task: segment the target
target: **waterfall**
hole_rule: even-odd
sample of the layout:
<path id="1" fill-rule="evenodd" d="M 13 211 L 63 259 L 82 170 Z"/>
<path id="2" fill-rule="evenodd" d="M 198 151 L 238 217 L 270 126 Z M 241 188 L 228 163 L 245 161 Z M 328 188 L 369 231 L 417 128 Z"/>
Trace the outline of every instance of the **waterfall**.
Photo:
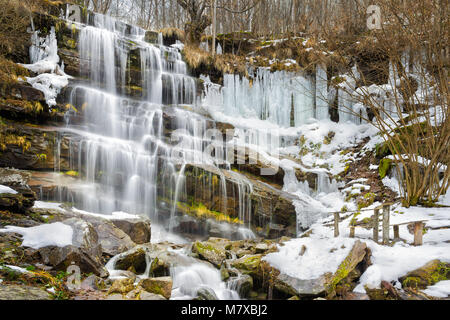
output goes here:
<path id="1" fill-rule="evenodd" d="M 195 134 L 192 129 L 199 122 L 204 124 L 199 126 L 206 129 L 206 118 L 188 116 L 187 111 L 176 109 L 171 110 L 173 116 L 168 119 L 164 117 L 166 110 L 164 104 L 191 104 L 195 102 L 196 87 L 195 80 L 187 74 L 187 69 L 178 49 L 159 45 L 150 44 L 144 41 L 145 33 L 143 29 L 125 24 L 110 17 L 98 14 L 90 14 L 87 26 L 80 24 L 79 41 L 79 52 L 82 62 L 80 71 L 85 81 L 75 83 L 71 85 L 68 101 L 78 111 L 67 113 L 68 130 L 80 136 L 71 150 L 73 170 L 77 170 L 83 182 L 83 189 L 77 196 L 77 205 L 88 211 L 110 214 L 115 211 L 126 211 L 131 213 L 148 215 L 158 221 L 158 199 L 162 198 L 176 201 L 176 192 L 179 188 L 177 181 L 180 174 L 177 164 L 180 158 L 172 159 L 174 145 L 166 139 L 164 128 L 184 129 L 187 133 L 186 139 L 195 140 Z M 143 89 L 141 94 L 131 98 L 124 94 L 128 85 L 138 86 Z M 133 84 L 129 84 L 129 67 L 133 62 L 138 73 L 133 74 Z M 83 113 L 84 123 L 79 123 L 77 113 Z M 203 138 L 203 131 L 195 133 Z M 187 153 L 193 150 L 183 150 Z"/>

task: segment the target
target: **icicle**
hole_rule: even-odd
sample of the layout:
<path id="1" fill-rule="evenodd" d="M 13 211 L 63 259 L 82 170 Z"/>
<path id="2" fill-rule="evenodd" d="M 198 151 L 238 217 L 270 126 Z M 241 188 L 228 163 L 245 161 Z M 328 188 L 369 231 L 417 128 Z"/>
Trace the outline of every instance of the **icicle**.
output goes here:
<path id="1" fill-rule="evenodd" d="M 328 101 L 327 100 L 328 96 L 327 81 L 327 75 L 326 68 L 321 65 L 317 65 L 316 68 L 316 118 L 319 120 L 329 119 Z"/>

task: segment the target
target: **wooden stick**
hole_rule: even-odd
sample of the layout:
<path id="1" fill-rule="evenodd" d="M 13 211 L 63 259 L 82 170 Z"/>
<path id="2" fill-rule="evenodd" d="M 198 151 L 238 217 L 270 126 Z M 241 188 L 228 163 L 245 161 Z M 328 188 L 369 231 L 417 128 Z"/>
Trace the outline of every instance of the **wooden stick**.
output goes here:
<path id="1" fill-rule="evenodd" d="M 382 222 L 383 228 L 383 244 L 386 245 L 389 243 L 389 223 L 390 207 L 389 205 L 385 205 L 384 207 L 383 205 L 383 224 Z"/>
<path id="2" fill-rule="evenodd" d="M 414 245 L 417 246 L 421 246 L 423 243 L 423 222 L 415 222 L 414 225 Z"/>
<path id="3" fill-rule="evenodd" d="M 379 210 L 377 207 L 374 211 L 373 228 L 373 238 L 374 242 L 378 243 L 379 229 L 378 231 L 379 225 Z"/>
<path id="4" fill-rule="evenodd" d="M 339 235 L 339 213 L 334 213 L 334 237 L 338 237 Z"/>
<path id="5" fill-rule="evenodd" d="M 399 225 L 395 225 L 393 226 L 394 232 L 394 239 L 400 239 L 399 232 Z"/>
<path id="6" fill-rule="evenodd" d="M 355 228 L 356 227 L 352 226 L 350 228 L 350 238 L 354 238 L 355 236 Z"/>

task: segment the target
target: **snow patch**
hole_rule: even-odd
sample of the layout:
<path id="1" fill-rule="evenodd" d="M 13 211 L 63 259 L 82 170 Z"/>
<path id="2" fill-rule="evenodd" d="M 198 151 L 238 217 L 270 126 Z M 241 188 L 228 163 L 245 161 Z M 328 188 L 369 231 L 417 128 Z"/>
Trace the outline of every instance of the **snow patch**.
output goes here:
<path id="1" fill-rule="evenodd" d="M 301 238 L 294 239 L 284 243 L 284 246 L 279 247 L 279 252 L 271 253 L 265 256 L 262 260 L 266 261 L 271 265 L 276 268 L 282 273 L 295 278 L 306 280 L 318 278 L 328 272 L 334 273 L 345 258 L 349 253 L 355 241 L 354 239 L 338 238 L 329 239 L 325 238 Z M 307 248 L 302 257 L 300 254 L 303 245 Z"/>
<path id="2" fill-rule="evenodd" d="M 427 295 L 441 298 L 445 298 L 450 296 L 450 280 L 445 280 L 447 281 L 441 281 L 432 286 L 427 287 L 427 289 L 422 291 Z"/>
<path id="3" fill-rule="evenodd" d="M 0 194 L 6 194 L 4 193 L 11 194 L 17 194 L 18 192 L 11 188 L 7 186 L 1 185 L 0 186 Z"/>
<path id="4" fill-rule="evenodd" d="M 62 247 L 72 245 L 73 230 L 72 227 L 60 222 L 56 222 L 57 223 L 39 225 L 35 227 L 25 228 L 13 226 L 6 226 L 5 229 L 0 229 L 0 232 L 10 232 L 17 233 L 23 236 L 23 241 L 21 246 L 25 247 L 29 247 L 35 249 L 39 249 L 43 247 L 52 246 Z"/>

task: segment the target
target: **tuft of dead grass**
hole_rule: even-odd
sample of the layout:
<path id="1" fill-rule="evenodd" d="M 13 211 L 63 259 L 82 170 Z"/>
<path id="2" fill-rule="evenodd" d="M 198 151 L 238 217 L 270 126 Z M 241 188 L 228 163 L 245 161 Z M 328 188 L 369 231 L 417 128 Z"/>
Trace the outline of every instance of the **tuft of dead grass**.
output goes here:
<path id="1" fill-rule="evenodd" d="M 191 69 L 200 71 L 205 70 L 220 72 L 221 74 L 232 73 L 241 74 L 239 75 L 248 77 L 248 75 L 244 57 L 230 54 L 219 55 L 213 56 L 206 51 L 196 46 L 190 45 L 186 45 L 183 51 L 183 54 L 186 62 Z"/>
<path id="2" fill-rule="evenodd" d="M 158 31 L 162 33 L 163 37 L 169 38 L 173 38 L 173 37 L 181 41 L 184 39 L 185 39 L 185 33 L 183 30 L 173 27 L 167 27 L 169 28 L 164 28 Z"/>

